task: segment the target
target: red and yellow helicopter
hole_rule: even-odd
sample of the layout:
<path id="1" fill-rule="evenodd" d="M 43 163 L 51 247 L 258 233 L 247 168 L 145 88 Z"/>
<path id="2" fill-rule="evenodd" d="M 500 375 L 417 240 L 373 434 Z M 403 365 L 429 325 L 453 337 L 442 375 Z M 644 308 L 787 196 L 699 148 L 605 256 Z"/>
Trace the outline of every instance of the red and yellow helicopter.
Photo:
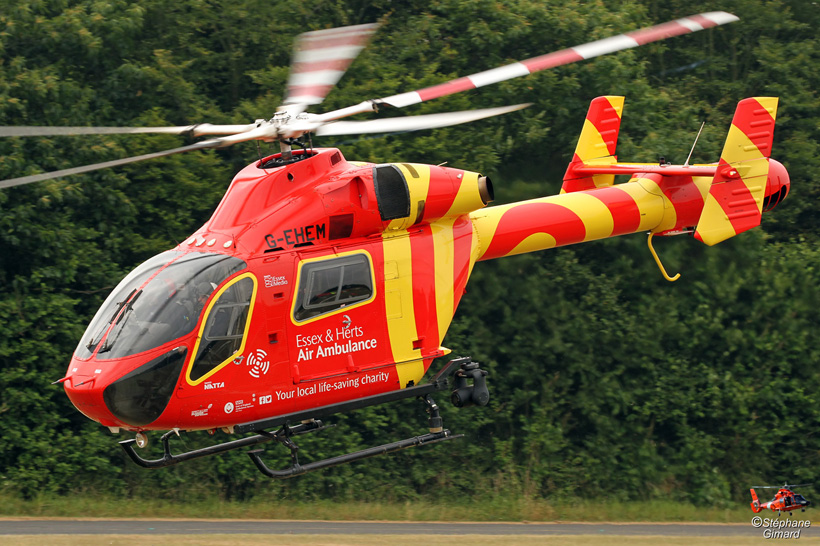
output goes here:
<path id="1" fill-rule="evenodd" d="M 792 490 L 798 487 L 805 487 L 812 484 L 801 484 L 793 485 L 785 484 L 782 486 L 754 486 L 750 490 L 752 501 L 750 505 L 753 512 L 758 513 L 766 509 L 778 512 L 778 518 L 782 512 L 788 512 L 791 517 L 793 511 L 799 509 L 804 512 L 811 503 L 802 495 L 794 493 Z M 770 501 L 761 504 L 754 489 L 778 489 L 774 496 Z"/>
<path id="2" fill-rule="evenodd" d="M 86 330 L 61 381 L 71 402 L 85 415 L 116 432 L 124 428 L 138 435 L 120 444 L 137 464 L 151 468 L 267 442 L 278 442 L 291 449 L 291 465 L 282 471 L 268 468 L 257 449 L 248 454 L 267 476 L 283 478 L 391 451 L 456 438 L 444 427 L 432 393 L 447 391 L 456 407 L 487 404 L 486 372 L 468 358 L 453 359 L 424 383 L 423 379 L 433 361 L 450 353 L 442 343 L 476 262 L 631 233 L 648 232 L 650 250 L 653 236 L 690 233 L 710 246 L 760 224 L 761 213 L 775 207 L 789 192 L 789 179 L 784 166 L 770 158 L 777 98 L 750 98 L 739 102 L 720 161 L 711 165 L 618 163 L 615 153 L 624 100 L 616 95 L 593 99 L 560 195 L 486 208 L 493 198 L 493 184 L 485 175 L 456 168 L 407 163 L 374 164 L 348 161 L 337 148 L 315 149 L 304 137 L 427 129 L 462 123 L 519 109 L 522 105 L 472 111 L 350 122 L 339 119 L 389 106 L 401 107 L 580 60 L 736 21 L 735 15 L 711 11 L 482 72 L 425 89 L 374 100 L 323 114 L 306 113 L 307 106 L 320 103 L 377 27 L 365 25 L 305 33 L 298 40 L 286 99 L 272 118 L 246 125 L 151 128 L 73 128 L 21 127 L 0 129 L 0 136 L 163 132 L 225 135 L 167 151 L 0 182 L 2 188 L 198 149 L 217 148 L 249 140 L 279 141 L 283 151 L 250 164 L 237 174 L 210 220 L 181 244 L 142 263 L 113 290 Z M 428 434 L 301 465 L 292 436 L 321 429 L 326 416 L 410 397 L 423 398 L 430 416 Z M 241 438 L 175 455 L 168 442 L 178 431 L 221 430 Z M 164 430 L 162 457 L 148 460 L 138 454 L 151 430 Z M 614 176 L 627 174 L 629 182 L 614 185 Z"/>

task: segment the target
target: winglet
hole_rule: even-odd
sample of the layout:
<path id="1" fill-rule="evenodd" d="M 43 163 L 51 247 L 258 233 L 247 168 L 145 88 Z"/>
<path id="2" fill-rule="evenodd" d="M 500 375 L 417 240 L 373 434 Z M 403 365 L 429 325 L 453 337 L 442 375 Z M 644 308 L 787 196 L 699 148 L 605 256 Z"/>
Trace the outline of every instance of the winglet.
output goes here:
<path id="1" fill-rule="evenodd" d="M 614 182 L 614 174 L 602 174 L 590 175 L 576 172 L 578 168 L 611 165 L 617 162 L 615 155 L 624 102 L 624 96 L 601 96 L 592 100 L 578 141 L 573 159 L 568 168 L 565 175 L 561 193 L 566 193 L 591 189 L 606 186 L 611 186 Z"/>
<path id="2" fill-rule="evenodd" d="M 695 238 L 711 246 L 759 225 L 766 188 L 778 99 L 774 97 L 755 97 L 742 100 L 738 104 L 713 181 L 697 226 Z"/>

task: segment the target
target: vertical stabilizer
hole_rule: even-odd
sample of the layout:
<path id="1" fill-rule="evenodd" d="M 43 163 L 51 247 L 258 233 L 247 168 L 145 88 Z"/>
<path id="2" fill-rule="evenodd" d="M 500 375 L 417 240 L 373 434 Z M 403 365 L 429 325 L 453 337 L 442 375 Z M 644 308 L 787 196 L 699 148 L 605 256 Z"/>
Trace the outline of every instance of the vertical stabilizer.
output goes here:
<path id="1" fill-rule="evenodd" d="M 752 488 L 750 491 L 753 500 L 750 504 L 751 508 L 752 508 L 753 512 L 758 513 L 762 511 L 759 500 L 756 494 L 754 489 Z"/>
<path id="2" fill-rule="evenodd" d="M 765 195 L 778 99 L 774 97 L 756 97 L 745 99 L 738 104 L 713 181 L 697 226 L 695 237 L 710 246 L 760 225 L 763 200 Z"/>
<path id="3" fill-rule="evenodd" d="M 610 165 L 616 163 L 615 153 L 619 132 L 624 101 L 624 96 L 601 96 L 592 100 L 578 141 L 573 159 L 568 168 L 565 175 L 561 193 L 566 193 L 591 189 L 599 187 L 610 186 L 614 183 L 614 175 L 610 174 L 582 175 L 574 171 L 579 167 Z"/>

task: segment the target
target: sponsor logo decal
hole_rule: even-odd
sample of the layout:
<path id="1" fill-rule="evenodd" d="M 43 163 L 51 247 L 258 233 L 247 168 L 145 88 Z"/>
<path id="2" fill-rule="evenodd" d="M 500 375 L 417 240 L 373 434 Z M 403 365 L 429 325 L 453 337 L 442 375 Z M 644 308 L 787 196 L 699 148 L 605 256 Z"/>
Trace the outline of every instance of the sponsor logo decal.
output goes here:
<path id="1" fill-rule="evenodd" d="M 256 351 L 247 356 L 247 364 L 250 368 L 249 373 L 253 378 L 259 378 L 267 374 L 270 368 L 270 364 L 267 358 L 267 353 L 261 349 L 257 349 Z"/>
<path id="2" fill-rule="evenodd" d="M 350 318 L 344 314 L 343 328 L 327 329 L 324 335 L 320 334 L 307 335 L 297 334 L 295 340 L 299 351 L 297 362 L 306 361 L 333 356 L 354 353 L 365 350 L 377 348 L 377 338 L 367 338 L 362 326 L 350 326 Z"/>
<path id="3" fill-rule="evenodd" d="M 201 408 L 197 410 L 193 410 L 191 413 L 192 418 L 193 417 L 203 417 L 208 415 L 208 411 L 212 408 L 213 404 L 209 404 L 206 408 Z"/>
<path id="4" fill-rule="evenodd" d="M 264 275 L 264 281 L 265 287 L 268 288 L 279 286 L 283 286 L 289 284 L 285 276 Z"/>

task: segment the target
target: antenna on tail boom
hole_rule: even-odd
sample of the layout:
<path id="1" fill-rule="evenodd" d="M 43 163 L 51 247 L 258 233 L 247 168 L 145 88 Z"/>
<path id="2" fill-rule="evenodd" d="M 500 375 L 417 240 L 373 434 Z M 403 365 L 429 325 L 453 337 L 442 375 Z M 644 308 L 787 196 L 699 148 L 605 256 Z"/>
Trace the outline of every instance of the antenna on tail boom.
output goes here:
<path id="1" fill-rule="evenodd" d="M 705 122 L 702 122 L 702 124 L 699 130 L 693 143 L 693 145 L 687 158 L 683 166 L 687 167 L 689 166 L 689 162 L 695 148 L 700 135 L 705 125 Z"/>

